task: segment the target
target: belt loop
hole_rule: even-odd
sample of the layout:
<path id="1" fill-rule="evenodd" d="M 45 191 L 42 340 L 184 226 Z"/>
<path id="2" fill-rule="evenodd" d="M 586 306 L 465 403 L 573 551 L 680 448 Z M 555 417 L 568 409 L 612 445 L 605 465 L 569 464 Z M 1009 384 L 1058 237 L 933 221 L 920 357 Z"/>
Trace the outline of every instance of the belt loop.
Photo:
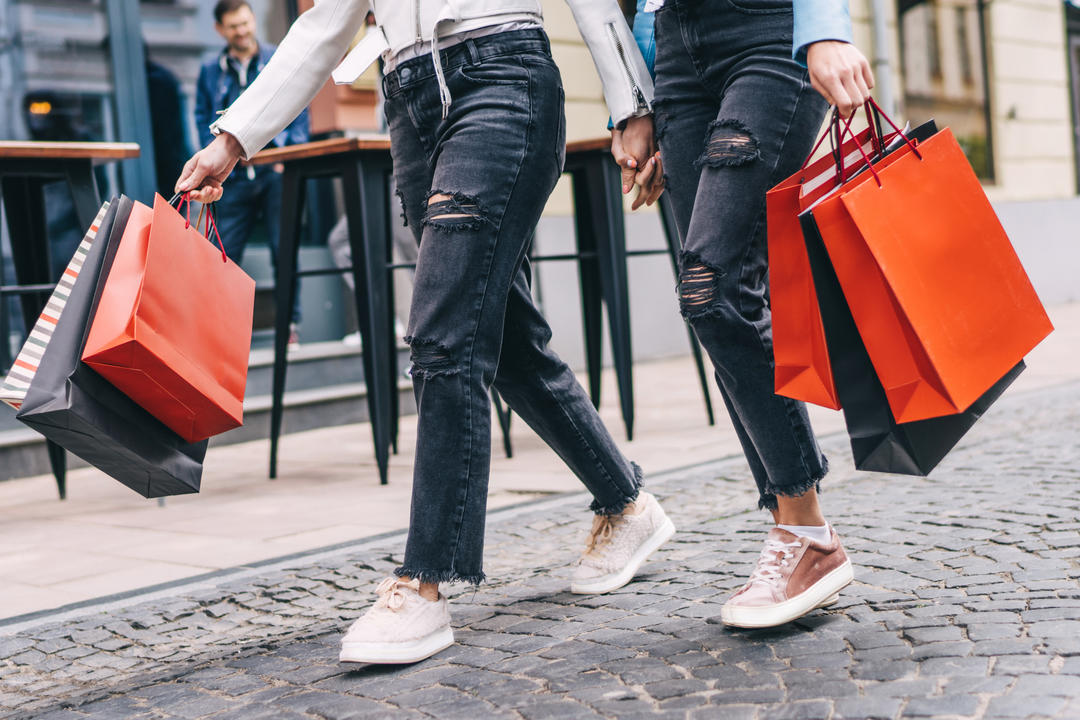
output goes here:
<path id="1" fill-rule="evenodd" d="M 480 60 L 480 53 L 474 38 L 470 38 L 464 41 L 464 44 L 468 52 L 471 64 L 477 64 Z"/>

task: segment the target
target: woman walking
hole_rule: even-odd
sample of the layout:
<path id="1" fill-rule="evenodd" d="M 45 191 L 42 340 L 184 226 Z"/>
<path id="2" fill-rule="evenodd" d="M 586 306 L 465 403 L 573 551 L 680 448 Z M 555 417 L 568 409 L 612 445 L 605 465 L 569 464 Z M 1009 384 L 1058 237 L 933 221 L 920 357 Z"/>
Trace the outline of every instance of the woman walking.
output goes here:
<path id="1" fill-rule="evenodd" d="M 827 461 L 819 449 L 803 403 L 775 395 L 766 246 L 766 190 L 799 169 L 822 125 L 829 105 L 836 105 L 846 118 L 867 99 L 874 83 L 868 62 L 851 43 L 851 25 L 846 0 L 742 0 L 640 0 L 634 30 L 645 51 L 653 49 L 648 24 L 655 20 L 655 104 L 658 145 L 683 249 L 680 266 L 679 305 L 714 364 L 716 380 L 760 492 L 759 507 L 771 510 L 776 525 L 768 534 L 758 564 L 747 583 L 722 607 L 721 618 L 729 626 L 765 627 L 783 624 L 836 599 L 836 594 L 852 580 L 852 568 L 839 539 L 822 514 L 817 495 L 818 485 L 827 472 Z"/>
<path id="2" fill-rule="evenodd" d="M 572 372 L 549 348 L 550 329 L 531 299 L 527 245 L 562 169 L 565 140 L 562 85 L 542 26 L 540 0 L 377 0 L 372 4 L 377 26 L 344 63 L 334 79 L 348 81 L 364 69 L 360 54 L 383 52 L 386 119 L 390 134 L 395 178 L 408 223 L 420 244 L 407 334 L 418 413 L 418 430 L 411 515 L 403 566 L 378 586 L 376 603 L 344 636 L 340 658 L 346 662 L 409 663 L 428 657 L 454 642 L 446 599 L 439 592 L 439 583 L 483 581 L 482 557 L 490 449 L 489 389 L 493 384 L 510 406 L 554 449 L 592 493 L 593 524 L 584 555 L 574 571 L 571 590 L 584 593 L 608 592 L 627 583 L 648 555 L 671 536 L 675 529 L 652 495 L 640 491 L 641 470 L 622 456 Z M 190 160 L 176 188 L 206 202 L 220 196 L 220 183 L 239 158 L 249 158 L 306 106 L 340 59 L 370 10 L 368 0 L 320 0 L 292 26 L 268 67 L 212 128 L 219 137 Z M 625 126 L 625 147 L 641 164 L 652 156 L 651 82 L 615 0 L 567 0 L 600 73 L 612 118 Z"/>

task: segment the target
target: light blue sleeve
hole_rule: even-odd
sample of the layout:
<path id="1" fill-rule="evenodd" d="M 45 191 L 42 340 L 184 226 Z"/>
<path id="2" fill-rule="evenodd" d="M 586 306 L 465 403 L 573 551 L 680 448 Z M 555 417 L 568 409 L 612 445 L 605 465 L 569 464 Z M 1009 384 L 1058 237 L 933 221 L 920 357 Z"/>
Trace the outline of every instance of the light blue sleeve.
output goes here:
<path id="1" fill-rule="evenodd" d="M 794 10 L 793 58 L 805 66 L 808 46 L 816 42 L 826 40 L 835 40 L 851 43 L 853 39 L 852 26 L 847 0 L 793 0 Z"/>
<path id="2" fill-rule="evenodd" d="M 646 0 L 637 0 L 632 31 L 636 42 L 647 66 L 651 75 L 655 78 L 655 62 L 656 50 L 654 26 L 654 12 L 645 12 Z"/>

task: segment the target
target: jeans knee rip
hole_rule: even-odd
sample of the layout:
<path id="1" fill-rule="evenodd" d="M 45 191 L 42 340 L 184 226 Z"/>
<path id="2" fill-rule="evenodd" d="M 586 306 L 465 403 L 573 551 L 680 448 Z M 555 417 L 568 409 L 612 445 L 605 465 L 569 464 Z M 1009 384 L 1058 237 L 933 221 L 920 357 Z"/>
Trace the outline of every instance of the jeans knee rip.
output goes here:
<path id="1" fill-rule="evenodd" d="M 748 164 L 760 158 L 760 150 L 757 142 L 749 128 L 739 121 L 726 119 L 712 122 L 709 126 L 706 134 L 704 151 L 694 164 L 698 167 L 735 167 Z"/>
<path id="2" fill-rule="evenodd" d="M 411 348 L 411 358 L 412 365 L 410 371 L 411 376 L 422 379 L 429 379 L 454 375 L 460 373 L 460 368 L 454 364 L 451 352 L 447 347 L 436 341 L 408 336 L 403 339 Z"/>
<path id="3" fill-rule="evenodd" d="M 682 256 L 680 279 L 678 287 L 680 308 L 683 316 L 688 320 L 720 314 L 722 305 L 719 298 L 718 281 L 724 274 L 723 270 L 708 264 L 697 254 L 685 251 Z"/>
<path id="4" fill-rule="evenodd" d="M 459 192 L 449 193 L 439 190 L 433 190 L 428 194 L 427 207 L 422 224 L 449 232 L 478 230 L 487 220 L 486 214 L 475 198 Z"/>

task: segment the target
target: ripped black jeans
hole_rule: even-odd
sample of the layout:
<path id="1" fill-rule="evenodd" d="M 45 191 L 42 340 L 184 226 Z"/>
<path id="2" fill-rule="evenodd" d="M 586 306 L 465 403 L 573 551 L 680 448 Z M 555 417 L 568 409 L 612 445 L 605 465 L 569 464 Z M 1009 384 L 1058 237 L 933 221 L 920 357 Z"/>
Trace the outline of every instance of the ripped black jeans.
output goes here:
<path id="1" fill-rule="evenodd" d="M 430 582 L 483 580 L 482 562 L 491 438 L 490 388 L 493 383 L 503 398 L 562 458 L 594 496 L 593 512 L 613 514 L 637 497 L 641 470 L 622 455 L 571 370 L 548 346 L 551 330 L 533 302 L 526 252 L 538 220 L 563 168 L 565 137 L 562 83 L 543 30 L 521 30 L 470 40 L 441 52 L 452 103 L 447 117 L 442 119 L 439 89 L 429 56 L 404 61 L 384 79 L 385 111 L 390 130 L 395 179 L 407 221 L 420 244 L 406 341 L 411 345 L 412 374 L 418 411 L 418 430 L 410 524 L 404 563 L 396 572 Z"/>
<path id="2" fill-rule="evenodd" d="M 816 486 L 828 468 L 816 441 L 803 403 L 775 395 L 766 238 L 765 191 L 797 170 L 810 149 L 826 114 L 826 102 L 811 88 L 806 70 L 791 59 L 793 17 L 791 0 L 668 0 L 656 15 L 656 126 L 669 192 L 684 248 L 680 272 L 679 303 L 714 364 L 716 380 L 760 491 L 760 507 L 776 509 L 776 495 L 797 496 Z"/>

